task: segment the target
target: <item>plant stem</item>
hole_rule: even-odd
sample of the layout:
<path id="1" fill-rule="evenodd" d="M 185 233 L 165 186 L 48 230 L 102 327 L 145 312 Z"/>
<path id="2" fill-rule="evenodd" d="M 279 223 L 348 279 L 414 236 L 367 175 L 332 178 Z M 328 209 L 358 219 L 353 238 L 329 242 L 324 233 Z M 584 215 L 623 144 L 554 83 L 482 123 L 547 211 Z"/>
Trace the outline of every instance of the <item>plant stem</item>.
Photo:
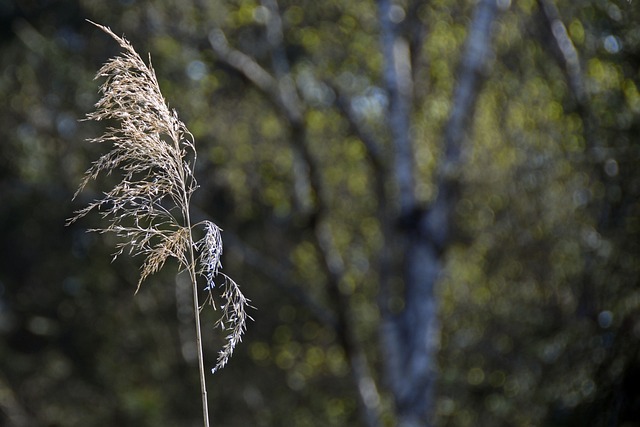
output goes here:
<path id="1" fill-rule="evenodd" d="M 190 245 L 190 260 L 189 273 L 192 284 L 193 293 L 194 313 L 196 332 L 196 343 L 198 355 L 199 370 L 201 387 L 201 391 L 203 411 L 204 425 L 205 427 L 209 427 L 208 403 L 206 381 L 203 356 L 200 319 L 200 310 L 197 283 L 195 269 L 195 259 L 192 245 Z M 190 223 L 188 224 L 189 230 L 191 235 Z"/>
<path id="2" fill-rule="evenodd" d="M 207 392 L 202 343 L 200 316 L 200 307 L 198 295 L 197 277 L 196 270 L 196 260 L 194 252 L 194 244 L 190 214 L 190 194 L 187 188 L 187 178 L 183 169 L 179 168 L 180 181 L 182 184 L 181 194 L 182 202 L 181 210 L 182 208 L 183 223 L 185 224 L 189 234 L 189 263 L 188 268 L 193 292 L 194 316 L 196 331 L 196 344 L 198 355 L 199 373 L 200 377 L 204 427 L 209 427 L 209 417 Z M 180 136 L 176 134 L 172 136 L 177 152 L 180 153 Z M 194 157 L 192 167 L 194 171 L 197 154 L 194 147 Z M 178 163 L 183 162 L 180 156 Z"/>
<path id="3" fill-rule="evenodd" d="M 202 343 L 200 317 L 200 307 L 198 295 L 198 291 L 196 271 L 196 261 L 194 251 L 192 229 L 189 211 L 189 205 L 190 199 L 185 187 L 183 187 L 183 218 L 189 233 L 189 264 L 188 268 L 193 292 L 194 316 L 196 331 L 196 344 L 198 355 L 199 373 L 200 377 L 203 412 L 204 427 L 209 427 L 209 422 L 208 403 L 206 381 L 204 366 Z"/>

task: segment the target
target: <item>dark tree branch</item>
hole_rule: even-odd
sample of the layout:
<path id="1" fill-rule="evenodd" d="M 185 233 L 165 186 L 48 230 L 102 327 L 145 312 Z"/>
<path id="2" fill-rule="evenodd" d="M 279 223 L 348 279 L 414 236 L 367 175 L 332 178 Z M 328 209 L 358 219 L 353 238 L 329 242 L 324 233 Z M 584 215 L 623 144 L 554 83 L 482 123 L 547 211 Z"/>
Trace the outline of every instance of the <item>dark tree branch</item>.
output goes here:
<path id="1" fill-rule="evenodd" d="M 277 83 L 273 76 L 269 73 L 252 58 L 244 53 L 229 46 L 223 31 L 216 29 L 209 34 L 209 43 L 213 51 L 220 60 L 244 76 L 257 88 L 270 97 L 277 100 L 277 104 L 282 108 L 282 105 L 278 91 Z"/>
<path id="2" fill-rule="evenodd" d="M 335 92 L 335 105 L 346 120 L 349 126 L 351 133 L 357 137 L 362 142 L 374 173 L 383 180 L 386 179 L 386 169 L 380 143 L 377 139 L 363 124 L 357 116 L 351 105 L 351 100 L 335 85 L 330 82 L 325 83 Z M 377 196 L 384 196 L 382 193 Z"/>
<path id="3" fill-rule="evenodd" d="M 315 237 L 314 244 L 320 256 L 327 277 L 329 297 L 336 309 L 337 317 L 337 335 L 351 366 L 351 371 L 359 393 L 359 401 L 363 419 L 367 426 L 374 427 L 378 425 L 379 415 L 377 411 L 379 400 L 377 389 L 371 375 L 365 354 L 357 341 L 352 320 L 349 315 L 349 299 L 340 289 L 340 283 L 344 280 L 345 272 L 344 262 L 333 241 L 332 234 L 324 217 L 328 209 L 328 205 L 319 166 L 310 151 L 304 122 L 291 116 L 290 121 L 294 143 L 300 152 L 308 170 L 310 183 L 315 195 L 315 212 L 316 220 L 312 222 Z M 300 106 L 301 102 L 289 73 L 289 66 L 283 43 L 282 24 L 276 0 L 263 0 L 263 4 L 269 11 L 269 18 L 267 22 L 267 35 L 272 51 L 272 60 L 283 98 L 291 100 L 291 105 Z"/>
<path id="4" fill-rule="evenodd" d="M 566 27 L 562 21 L 558 10 L 555 4 L 550 0 L 538 0 L 538 4 L 546 26 L 555 43 L 559 54 L 562 67 L 567 77 L 567 81 L 578 104 L 582 106 L 586 103 L 586 98 L 585 87 L 578 53 L 567 31 Z"/>
<path id="5" fill-rule="evenodd" d="M 272 64 L 276 77 L 265 71 L 256 61 L 245 54 L 230 48 L 221 32 L 214 32 L 210 40 L 211 46 L 220 59 L 241 73 L 278 106 L 290 125 L 291 135 L 294 151 L 298 155 L 303 167 L 294 168 L 294 177 L 297 184 L 303 179 L 307 180 L 314 198 L 311 209 L 309 223 L 313 229 L 314 235 L 313 243 L 320 257 L 321 263 L 326 275 L 328 295 L 336 309 L 337 335 L 351 366 L 351 372 L 357 387 L 360 407 L 364 421 L 368 427 L 376 427 L 379 423 L 378 405 L 379 397 L 365 354 L 357 340 L 352 321 L 349 315 L 349 299 L 340 289 L 340 283 L 344 280 L 345 272 L 344 263 L 335 245 L 325 217 L 328 207 L 321 170 L 310 150 L 304 117 L 304 106 L 296 90 L 283 44 L 282 25 L 276 0 L 263 0 L 263 6 L 270 12 L 266 23 L 268 40 L 271 52 Z"/>
<path id="6" fill-rule="evenodd" d="M 462 154 L 463 145 L 470 132 L 478 94 L 485 79 L 493 53 L 491 45 L 493 23 L 497 12 L 496 0 L 482 0 L 476 8 L 459 67 L 458 79 L 454 94 L 452 110 L 444 131 L 444 155 L 441 160 L 437 171 L 436 180 L 438 187 L 438 193 L 436 199 L 420 218 L 420 233 L 426 235 L 437 253 L 443 252 L 450 236 L 451 215 L 457 201 L 459 180 L 462 164 L 465 160 Z"/>
<path id="7" fill-rule="evenodd" d="M 268 12 L 266 23 L 267 42 L 269 44 L 274 72 L 278 79 L 288 75 L 290 70 L 289 63 L 283 43 L 284 38 L 282 22 L 277 2 L 276 0 L 261 0 L 262 5 Z"/>
<path id="8" fill-rule="evenodd" d="M 599 118 L 593 114 L 588 99 L 578 52 L 569 36 L 558 9 L 552 0 L 538 0 L 544 26 L 553 41 L 552 49 L 553 55 L 563 70 L 572 95 L 577 105 L 577 110 L 582 122 L 582 133 L 587 149 L 585 153 L 587 161 L 591 166 L 590 175 L 592 181 L 601 183 L 607 187 L 613 185 L 619 188 L 616 180 L 606 174 L 604 164 L 608 158 L 599 147 L 601 139 L 599 133 L 601 127 Z M 584 266 L 581 279 L 576 281 L 576 292 L 578 301 L 576 312 L 577 316 L 593 317 L 597 316 L 597 308 L 594 300 L 595 286 L 593 282 L 593 271 L 597 263 L 594 259 L 594 255 L 587 252 L 584 256 Z M 602 234 L 606 234 L 612 225 L 611 220 L 619 215 L 614 214 L 615 207 L 609 198 L 604 197 L 600 199 L 594 198 L 590 203 L 590 208 L 597 219 L 597 230 Z"/>
<path id="9" fill-rule="evenodd" d="M 290 73 L 290 67 L 284 45 L 284 38 L 281 18 L 277 2 L 276 0 L 262 0 L 262 4 L 268 11 L 268 16 L 266 23 L 267 40 L 270 48 L 273 69 L 277 82 L 280 94 L 287 112 L 287 117 L 291 123 L 297 123 L 302 121 L 304 110 L 293 79 Z"/>
<path id="10" fill-rule="evenodd" d="M 242 255 L 244 262 L 258 271 L 265 276 L 269 278 L 274 285 L 291 296 L 309 310 L 316 319 L 326 327 L 334 331 L 338 330 L 338 323 L 333 313 L 324 307 L 310 295 L 303 290 L 303 286 L 290 280 L 293 273 L 276 261 L 264 255 L 259 251 L 253 248 L 232 233 L 225 231 L 225 240 L 229 242 L 231 247 L 237 248 Z"/>
<path id="11" fill-rule="evenodd" d="M 328 291 L 330 299 L 335 306 L 338 318 L 338 339 L 343 348 L 351 366 L 351 373 L 357 387 L 359 398 L 359 404 L 365 426 L 373 427 L 378 426 L 380 417 L 379 412 L 380 397 L 365 354 L 358 342 L 353 325 L 353 320 L 349 315 L 349 299 L 340 289 L 340 284 L 345 278 L 344 263 L 333 241 L 332 234 L 327 224 L 319 223 L 314 230 L 316 238 L 314 243 L 322 256 L 323 265 L 328 277 Z"/>
<path id="12" fill-rule="evenodd" d="M 489 61 L 493 55 L 491 44 L 492 28 L 497 8 L 495 0 L 483 0 L 478 5 L 470 28 L 460 66 L 456 88 L 454 94 L 452 111 L 445 129 L 444 139 L 445 149 L 445 154 L 438 171 L 439 178 L 446 179 L 451 178 L 456 179 L 460 171 L 459 167 L 462 160 L 462 145 L 471 125 L 471 119 L 474 113 L 478 93 L 481 85 L 486 77 Z"/>
<path id="13" fill-rule="evenodd" d="M 422 52 L 427 33 L 427 28 L 421 17 L 421 9 L 426 7 L 430 1 L 414 0 L 409 2 L 406 13 L 406 17 L 402 25 L 402 32 L 408 40 L 409 45 L 410 59 L 412 66 L 412 77 L 413 81 L 427 81 L 421 79 L 427 71 L 427 61 Z M 416 104 L 421 101 L 423 97 L 427 92 L 427 84 L 421 84 L 419 85 L 414 85 L 413 95 L 413 102 Z"/>
<path id="14" fill-rule="evenodd" d="M 386 164 L 380 142 L 363 124 L 358 118 L 351 105 L 350 99 L 334 84 L 327 82 L 336 95 L 335 100 L 335 105 L 347 121 L 350 130 L 362 143 L 371 166 L 377 203 L 377 217 L 379 221 L 384 239 L 388 240 L 393 228 L 391 223 L 386 186 L 388 178 L 388 168 Z M 389 286 L 391 251 L 388 245 L 383 245 L 378 255 L 378 263 L 377 263 L 379 282 L 378 306 L 385 312 L 382 317 L 385 319 L 388 306 L 389 296 Z"/>
<path id="15" fill-rule="evenodd" d="M 279 81 L 252 58 L 244 53 L 229 46 L 223 32 L 219 30 L 215 30 L 210 33 L 209 42 L 218 59 L 241 74 L 265 95 L 266 99 L 273 103 L 283 115 L 290 125 L 292 139 L 295 143 L 293 173 L 294 177 L 295 201 L 296 206 L 310 217 L 312 223 L 317 215 L 318 203 L 313 206 L 310 186 L 315 194 L 315 198 L 319 197 L 320 179 L 319 174 L 312 172 L 318 168 L 309 169 L 305 164 L 311 164 L 315 162 L 306 145 L 303 141 L 306 140 L 306 129 L 303 121 L 304 113 L 300 100 L 295 90 L 292 86 L 293 81 L 288 74 L 281 76 Z M 275 62 L 279 62 L 280 74 L 288 70 L 288 65 L 280 64 L 284 58 L 280 58 Z"/>

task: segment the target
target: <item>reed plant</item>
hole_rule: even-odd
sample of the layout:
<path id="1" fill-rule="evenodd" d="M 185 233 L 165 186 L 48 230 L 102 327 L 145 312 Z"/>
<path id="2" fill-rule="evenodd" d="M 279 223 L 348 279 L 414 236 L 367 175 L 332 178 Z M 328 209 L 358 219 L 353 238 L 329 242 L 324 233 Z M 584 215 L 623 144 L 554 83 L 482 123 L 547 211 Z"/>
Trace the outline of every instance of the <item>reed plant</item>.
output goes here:
<path id="1" fill-rule="evenodd" d="M 190 212 L 191 198 L 198 185 L 194 175 L 197 156 L 194 138 L 175 111 L 169 108 L 161 92 L 150 58 L 147 65 L 128 41 L 112 32 L 110 28 L 91 22 L 118 42 L 123 51 L 120 55 L 108 60 L 95 76 L 106 79 L 100 88 L 101 97 L 87 119 L 110 123 L 103 134 L 88 141 L 110 144 L 110 151 L 102 155 L 87 171 L 73 199 L 93 180 L 104 174 L 116 176 L 116 184 L 99 198 L 74 214 L 67 223 L 72 223 L 93 211 L 98 212 L 106 221 L 106 227 L 89 230 L 101 233 L 113 233 L 119 238 L 114 259 L 125 252 L 132 256 L 143 255 L 136 294 L 147 277 L 161 269 L 169 258 L 173 257 L 188 274 L 192 285 L 194 314 L 203 410 L 204 426 L 209 427 L 207 391 L 203 356 L 200 312 L 206 306 L 216 307 L 215 301 L 220 298 L 221 315 L 215 326 L 226 331 L 226 341 L 218 356 L 212 373 L 225 366 L 245 331 L 249 303 L 233 280 L 221 272 L 221 257 L 223 249 L 220 227 L 208 220 L 192 223 Z M 199 300 L 199 285 L 203 281 L 206 296 L 202 305 Z"/>

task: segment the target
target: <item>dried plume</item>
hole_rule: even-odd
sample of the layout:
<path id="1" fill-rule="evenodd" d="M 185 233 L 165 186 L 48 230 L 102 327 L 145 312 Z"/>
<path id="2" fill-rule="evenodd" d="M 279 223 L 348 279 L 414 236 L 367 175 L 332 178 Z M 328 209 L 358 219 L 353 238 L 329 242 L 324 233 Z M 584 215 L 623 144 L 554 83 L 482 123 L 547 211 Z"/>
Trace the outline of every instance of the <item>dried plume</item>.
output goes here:
<path id="1" fill-rule="evenodd" d="M 161 269 L 169 257 L 175 258 L 183 269 L 189 272 L 194 288 L 194 299 L 196 322 L 199 337 L 199 311 L 209 302 L 215 309 L 214 298 L 215 279 L 221 275 L 222 316 L 216 325 L 229 332 L 213 371 L 220 369 L 226 364 L 245 330 L 249 302 L 242 294 L 236 283 L 219 271 L 221 267 L 222 241 L 219 227 L 209 221 L 191 224 L 189 207 L 192 194 L 198 187 L 194 174 L 197 155 L 193 136 L 179 118 L 175 110 L 169 108 L 161 92 L 151 61 L 147 65 L 127 40 L 116 35 L 107 27 L 93 23 L 117 41 L 123 50 L 120 55 L 109 60 L 98 72 L 96 78 L 106 78 L 100 89 L 101 98 L 96 105 L 95 111 L 87 115 L 88 119 L 98 121 L 107 120 L 118 125 L 107 128 L 104 134 L 89 141 L 110 144 L 112 150 L 101 156 L 87 171 L 74 198 L 82 191 L 89 181 L 94 180 L 101 174 L 113 174 L 120 178 L 119 182 L 99 199 L 75 213 L 68 223 L 72 223 L 94 210 L 109 222 L 108 227 L 94 230 L 101 233 L 112 232 L 120 238 L 114 258 L 126 251 L 133 256 L 140 255 L 144 257 L 136 292 L 147 277 Z M 199 276 L 205 281 L 209 296 L 201 307 L 197 301 L 197 280 Z M 200 228 L 204 234 L 200 240 L 194 241 L 193 232 Z"/>

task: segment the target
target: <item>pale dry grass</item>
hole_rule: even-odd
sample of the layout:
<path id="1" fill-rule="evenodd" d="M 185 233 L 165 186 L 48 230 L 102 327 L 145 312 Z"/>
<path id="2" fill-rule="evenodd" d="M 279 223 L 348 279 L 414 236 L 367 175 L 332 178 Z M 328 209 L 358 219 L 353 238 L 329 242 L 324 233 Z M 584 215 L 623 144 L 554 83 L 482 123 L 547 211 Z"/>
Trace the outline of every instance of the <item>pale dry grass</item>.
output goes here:
<path id="1" fill-rule="evenodd" d="M 102 174 L 112 174 L 120 180 L 99 199 L 80 210 L 69 220 L 69 224 L 95 210 L 108 221 L 108 227 L 91 230 L 103 233 L 113 233 L 120 238 L 114 258 L 125 252 L 134 256 L 140 255 L 144 257 L 136 292 L 147 277 L 160 270 L 170 257 L 175 258 L 183 269 L 188 271 L 194 287 L 194 303 L 199 352 L 201 352 L 199 313 L 208 302 L 215 309 L 214 299 L 221 298 L 222 315 L 216 326 L 228 332 L 226 343 L 218 356 L 213 372 L 224 366 L 242 337 L 246 326 L 248 301 L 242 294 L 237 284 L 221 272 L 222 239 L 219 227 L 209 220 L 192 225 L 189 208 L 192 194 L 198 187 L 194 174 L 197 155 L 193 137 L 175 111 L 169 108 L 161 92 L 151 61 L 147 65 L 127 40 L 116 35 L 107 27 L 94 24 L 115 39 L 123 49 L 123 53 L 107 62 L 99 71 L 96 77 L 106 79 L 100 88 L 101 98 L 96 105 L 96 110 L 86 117 L 91 120 L 117 123 L 91 142 L 110 144 L 111 150 L 99 158 L 87 171 L 74 197 L 90 182 Z M 198 302 L 197 282 L 199 277 L 205 282 L 208 295 L 202 307 Z M 201 239 L 194 241 L 193 233 L 197 227 L 204 233 Z M 200 355 L 203 395 L 206 396 L 201 354 Z M 220 285 L 221 293 L 217 295 L 215 279 L 222 278 Z"/>

